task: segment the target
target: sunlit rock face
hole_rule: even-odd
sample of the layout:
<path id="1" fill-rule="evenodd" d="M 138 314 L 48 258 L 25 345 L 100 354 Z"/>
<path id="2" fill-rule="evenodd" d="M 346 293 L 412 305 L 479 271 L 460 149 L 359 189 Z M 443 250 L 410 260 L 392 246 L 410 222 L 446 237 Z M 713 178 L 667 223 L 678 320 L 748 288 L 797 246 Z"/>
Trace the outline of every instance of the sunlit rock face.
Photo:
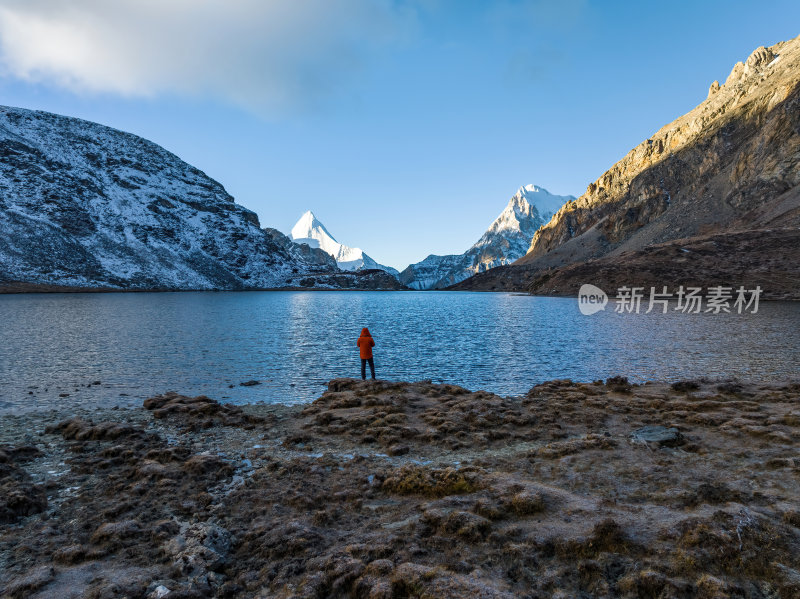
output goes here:
<path id="1" fill-rule="evenodd" d="M 457 285 L 461 290 L 527 291 L 538 294 L 575 295 L 583 282 L 609 287 L 619 283 L 678 286 L 691 281 L 717 285 L 747 284 L 750 288 L 760 281 L 770 299 L 796 299 L 798 264 L 795 253 L 800 222 L 800 37 L 756 50 L 744 61 L 736 64 L 722 86 L 715 80 L 701 104 L 641 142 L 590 185 L 582 196 L 560 209 L 552 220 L 535 233 L 528 253 L 510 266 L 481 273 Z"/>
<path id="2" fill-rule="evenodd" d="M 534 236 L 528 253 L 519 264 L 563 265 L 682 238 L 758 227 L 797 226 L 800 222 L 800 37 L 754 50 L 745 62 L 737 62 L 723 85 L 713 81 L 706 99 L 691 111 L 653 133 L 590 185 L 586 192 L 564 208 Z"/>

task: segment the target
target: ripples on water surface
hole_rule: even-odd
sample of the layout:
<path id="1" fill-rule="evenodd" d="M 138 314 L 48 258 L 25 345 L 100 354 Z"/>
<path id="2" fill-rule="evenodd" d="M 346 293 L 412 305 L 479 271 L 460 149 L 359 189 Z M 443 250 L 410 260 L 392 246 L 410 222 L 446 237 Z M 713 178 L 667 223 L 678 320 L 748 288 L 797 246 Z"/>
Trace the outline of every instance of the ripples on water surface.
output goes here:
<path id="1" fill-rule="evenodd" d="M 376 341 L 375 355 L 378 377 L 393 380 L 433 379 L 509 395 L 522 395 L 534 384 L 555 378 L 589 381 L 622 373 L 634 381 L 733 376 L 748 380 L 781 380 L 797 376 L 800 357 L 800 303 L 762 303 L 757 315 L 613 314 L 613 301 L 603 313 L 581 316 L 575 299 L 533 297 L 513 294 L 434 292 L 244 292 L 236 293 L 155 293 L 0 295 L 0 410 L 43 409 L 69 402 L 85 405 L 140 405 L 141 399 L 170 389 L 239 403 L 311 401 L 322 393 L 324 383 L 335 377 L 360 376 L 360 364 L 355 341 L 362 327 L 368 325 Z M 255 378 L 263 384 L 244 388 L 238 383 Z"/>

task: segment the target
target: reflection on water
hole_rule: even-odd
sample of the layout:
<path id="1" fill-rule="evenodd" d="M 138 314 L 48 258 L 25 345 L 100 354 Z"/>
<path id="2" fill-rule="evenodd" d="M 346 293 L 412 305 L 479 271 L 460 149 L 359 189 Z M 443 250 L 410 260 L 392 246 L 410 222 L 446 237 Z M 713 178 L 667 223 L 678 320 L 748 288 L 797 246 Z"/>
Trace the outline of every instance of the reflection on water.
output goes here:
<path id="1" fill-rule="evenodd" d="M 360 375 L 360 363 L 355 342 L 362 326 L 368 326 L 376 340 L 375 359 L 379 378 L 398 380 L 434 379 L 509 395 L 523 394 L 536 383 L 559 377 L 587 381 L 623 373 L 633 380 L 673 380 L 700 376 L 768 380 L 797 377 L 800 360 L 800 303 L 763 303 L 757 314 L 616 314 L 609 310 L 590 316 L 581 315 L 574 299 L 532 297 L 512 294 L 425 292 L 251 292 L 243 293 L 162 293 L 16 295 L 0 296 L 0 409 L 44 409 L 68 402 L 86 405 L 137 405 L 148 395 L 170 390 L 241 403 L 310 401 L 319 396 L 328 379 Z M 260 386 L 241 387 L 240 382 L 259 379 Z"/>

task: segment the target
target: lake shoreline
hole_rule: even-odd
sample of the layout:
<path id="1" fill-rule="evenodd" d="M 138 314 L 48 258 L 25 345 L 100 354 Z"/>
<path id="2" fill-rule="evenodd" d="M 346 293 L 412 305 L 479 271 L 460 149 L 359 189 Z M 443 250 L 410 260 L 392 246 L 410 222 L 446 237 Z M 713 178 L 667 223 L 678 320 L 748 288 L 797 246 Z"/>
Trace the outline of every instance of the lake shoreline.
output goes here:
<path id="1" fill-rule="evenodd" d="M 408 288 L 344 288 L 298 287 L 231 289 L 182 289 L 170 288 L 124 289 L 105 287 L 85 287 L 13 282 L 0 285 L 0 295 L 96 294 L 125 294 L 172 293 L 176 294 L 189 293 L 207 293 L 211 294 L 226 293 L 283 292 L 393 292 L 398 291 L 431 294 L 452 293 L 467 294 L 471 293 L 488 294 L 507 294 L 546 298 L 578 299 L 577 285 L 572 288 L 554 288 L 548 292 L 542 289 L 531 291 L 520 288 L 471 288 L 455 286 L 443 289 L 420 290 Z M 796 293 L 784 293 L 782 296 L 767 295 L 759 299 L 760 303 L 800 302 L 800 296 Z M 610 291 L 616 291 L 618 287 L 603 284 Z M 649 283 L 642 283 L 644 289 L 649 289 Z M 583 278 L 590 281 L 591 275 Z M 670 302 L 678 302 L 675 298 Z M 645 304 L 648 297 L 644 297 Z"/>
<path id="2" fill-rule="evenodd" d="M 168 393 L 146 400 L 144 409 L 62 409 L 8 416 L 0 432 L 0 484 L 3 488 L 0 522 L 0 595 L 11 597 L 84 596 L 179 597 L 451 597 L 642 596 L 757 596 L 768 591 L 783 597 L 800 591 L 800 440 L 800 382 L 752 384 L 703 380 L 635 385 L 619 377 L 593 383 L 554 381 L 535 386 L 525 397 L 507 398 L 444 384 L 335 379 L 320 398 L 308 405 L 230 405 Z"/>
<path id="3" fill-rule="evenodd" d="M 124 289 L 105 287 L 86 287 L 28 283 L 11 283 L 9 284 L 0 284 L 0 295 L 41 294 L 47 294 L 66 293 L 70 294 L 141 293 L 220 293 L 243 292 L 277 292 L 316 291 L 339 291 L 354 292 L 377 291 L 416 291 L 408 288 L 403 289 L 399 288 L 348 288 L 298 287 L 264 288 L 230 289 L 184 289 L 172 288 Z"/>

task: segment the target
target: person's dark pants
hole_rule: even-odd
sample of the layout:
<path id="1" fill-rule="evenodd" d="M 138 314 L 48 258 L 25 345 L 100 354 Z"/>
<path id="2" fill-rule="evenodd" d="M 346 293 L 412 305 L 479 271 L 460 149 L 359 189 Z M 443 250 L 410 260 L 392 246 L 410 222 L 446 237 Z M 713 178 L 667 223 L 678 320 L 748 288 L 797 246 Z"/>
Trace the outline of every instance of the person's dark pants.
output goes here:
<path id="1" fill-rule="evenodd" d="M 368 361 L 371 373 L 371 377 L 374 381 L 375 377 L 375 373 L 374 360 L 372 357 L 367 359 L 361 359 L 361 374 L 362 380 L 366 380 L 366 365 Z"/>

